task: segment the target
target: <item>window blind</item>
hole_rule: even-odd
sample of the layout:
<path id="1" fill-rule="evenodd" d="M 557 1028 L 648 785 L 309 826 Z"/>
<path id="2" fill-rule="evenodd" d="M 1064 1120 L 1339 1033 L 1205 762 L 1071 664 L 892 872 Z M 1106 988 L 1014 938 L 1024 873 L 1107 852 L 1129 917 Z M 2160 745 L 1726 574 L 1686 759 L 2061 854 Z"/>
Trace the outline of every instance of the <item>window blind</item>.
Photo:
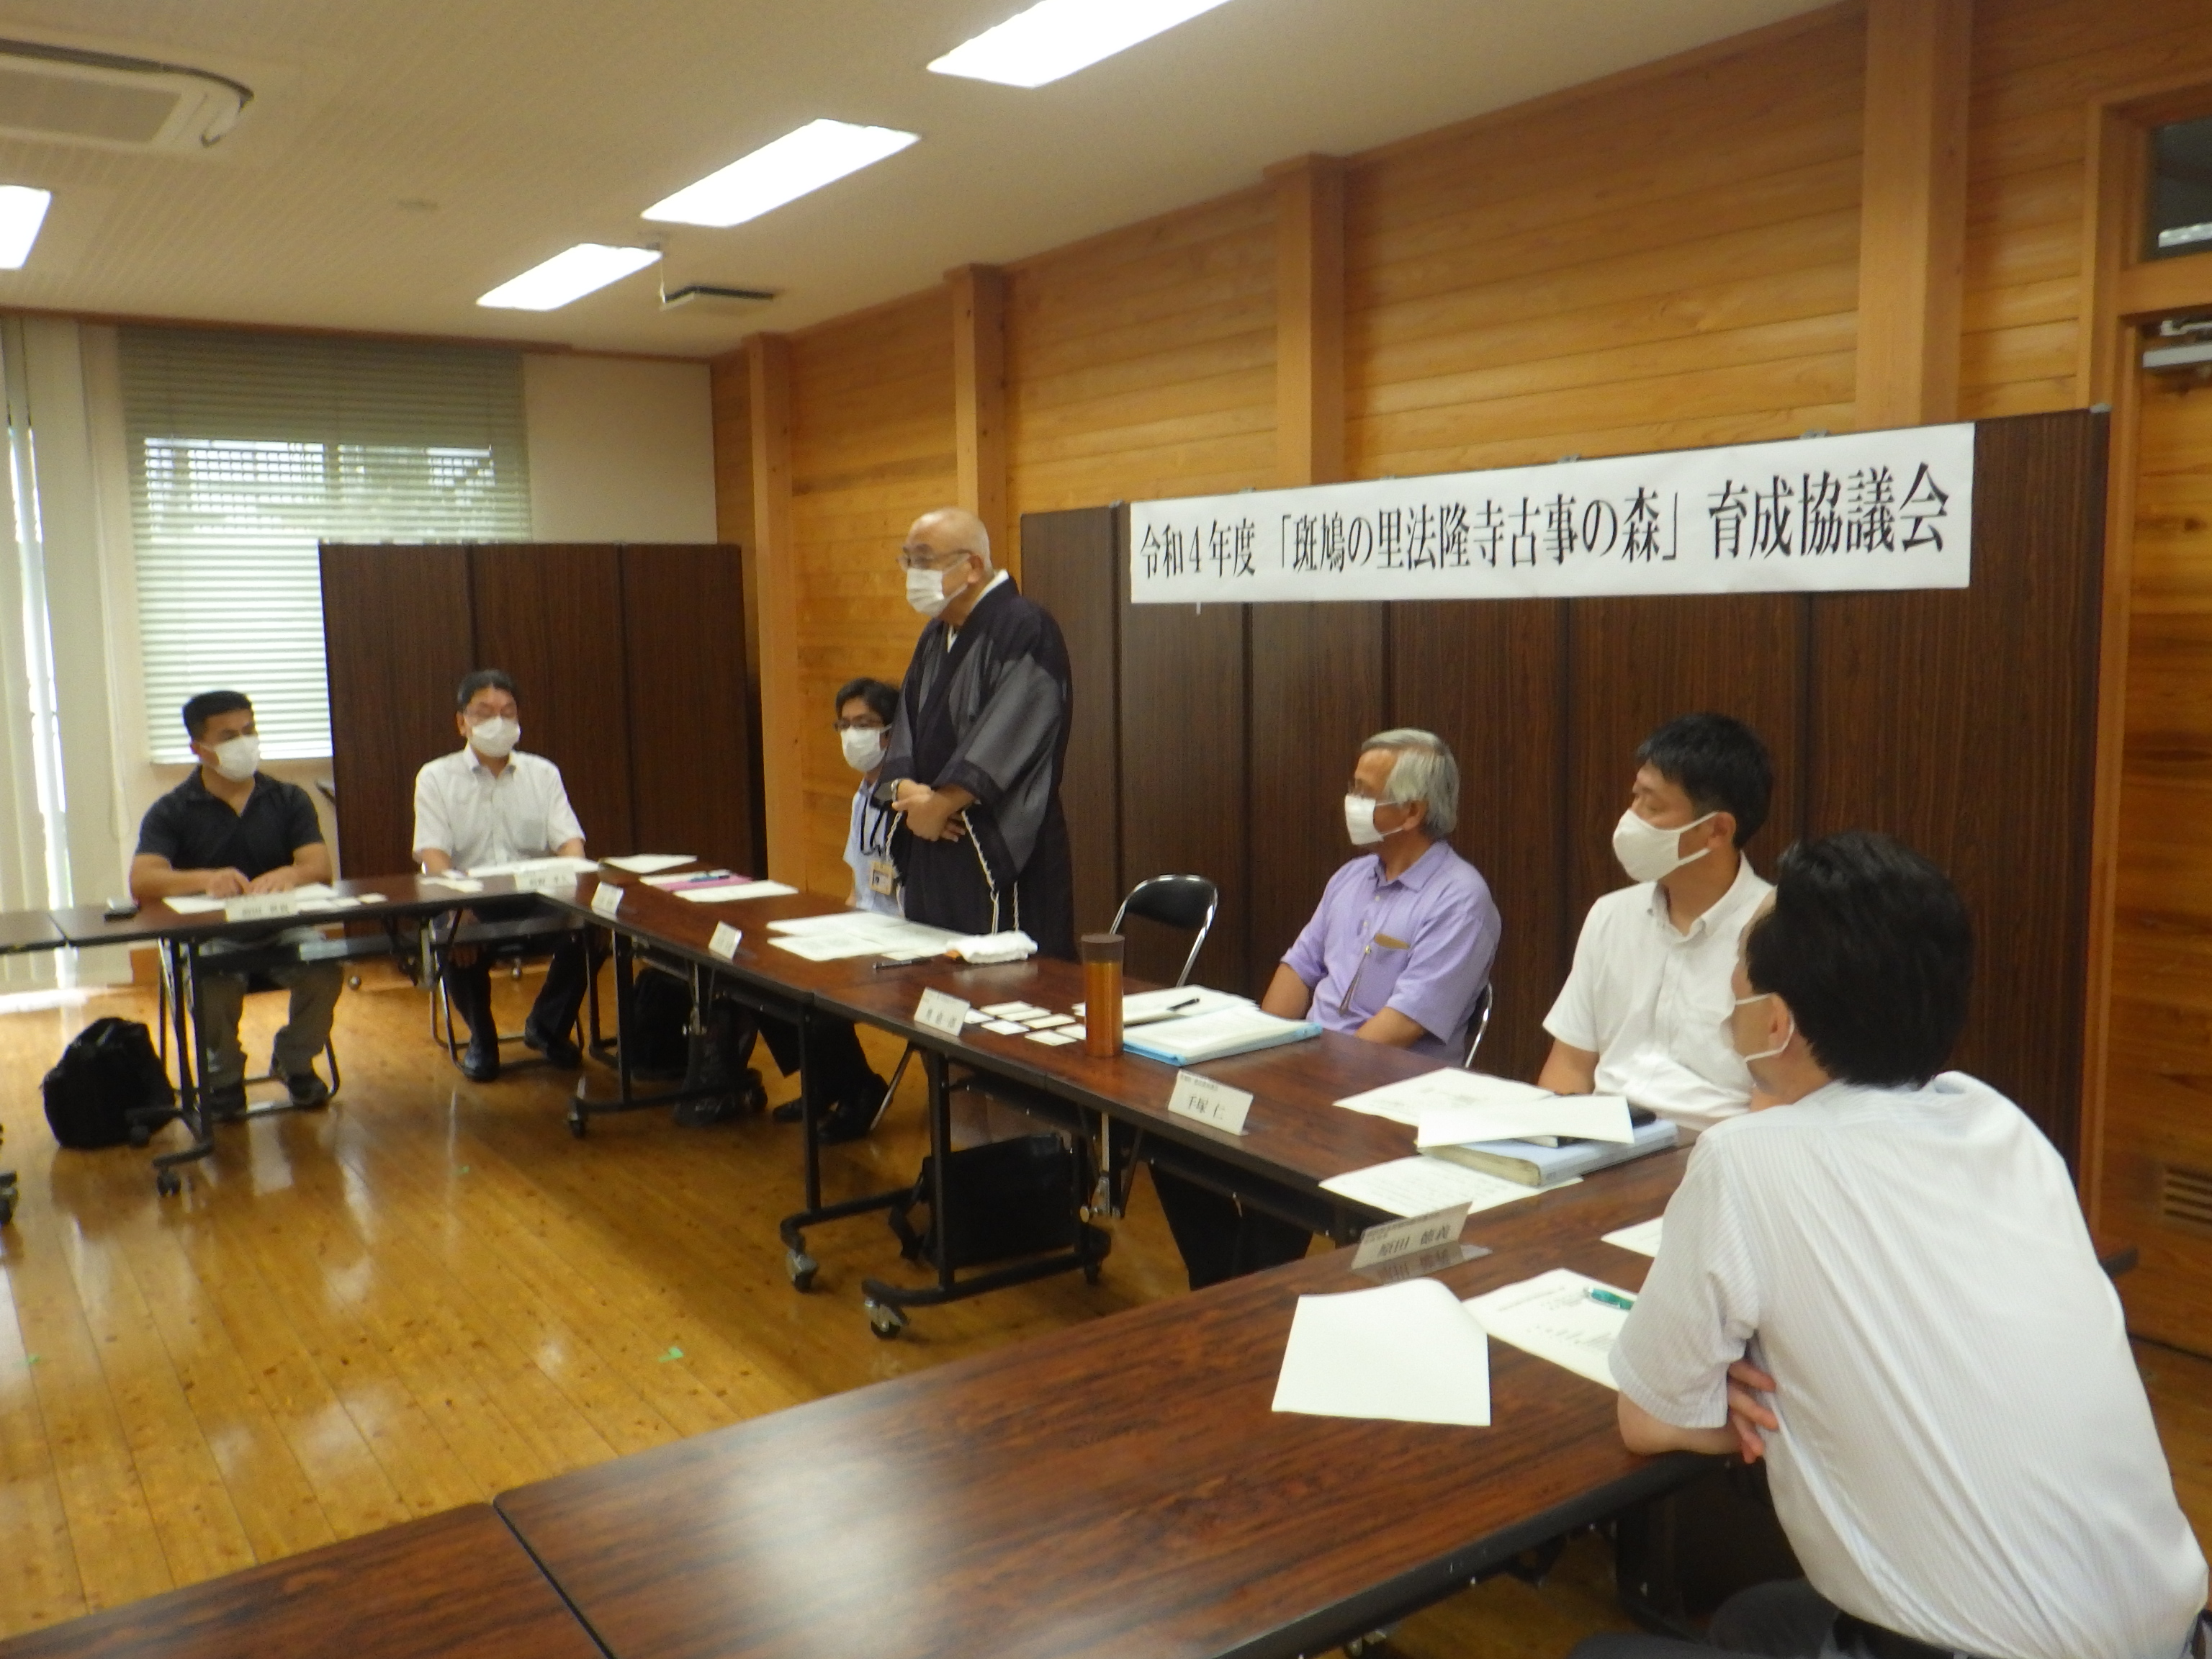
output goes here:
<path id="1" fill-rule="evenodd" d="M 331 752 L 317 550 L 319 541 L 350 543 L 527 540 L 530 515 L 520 354 L 509 350 L 150 328 L 123 329 L 119 353 L 133 517 L 148 728 L 154 761 L 190 760 L 179 710 L 197 691 L 231 688 L 252 697 L 266 757 L 306 758 Z"/>

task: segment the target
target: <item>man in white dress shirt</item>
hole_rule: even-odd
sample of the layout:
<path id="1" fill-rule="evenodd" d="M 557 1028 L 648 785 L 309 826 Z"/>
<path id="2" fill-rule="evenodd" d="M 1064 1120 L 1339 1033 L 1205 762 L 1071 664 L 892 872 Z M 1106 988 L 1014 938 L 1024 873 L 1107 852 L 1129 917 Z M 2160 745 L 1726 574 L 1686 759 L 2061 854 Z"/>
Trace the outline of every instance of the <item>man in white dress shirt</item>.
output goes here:
<path id="1" fill-rule="evenodd" d="M 434 874 L 545 856 L 580 856 L 585 836 L 569 803 L 558 768 L 550 759 L 519 751 L 519 706 L 513 680 L 499 670 L 484 668 L 465 677 L 457 693 L 456 725 L 465 746 L 422 766 L 416 781 L 414 856 L 425 872 Z M 543 987 L 524 1028 L 524 1042 L 557 1066 L 574 1068 L 582 1058 L 572 1035 L 591 973 L 586 948 L 580 936 L 569 935 L 556 946 Z M 471 1030 L 461 1069 L 474 1081 L 495 1079 L 500 1070 L 498 1036 L 489 1002 L 489 966 L 464 946 L 449 953 L 446 980 L 449 998 Z M 488 919 L 498 913 L 489 907 L 476 914 Z"/>
<path id="2" fill-rule="evenodd" d="M 1571 972 L 1544 1024 L 1556 1041 L 1537 1081 L 1557 1092 L 1614 1094 L 1692 1128 L 1704 1128 L 1743 1111 L 1751 1100 L 1752 1079 L 1725 1039 L 1722 1022 L 1731 1003 L 1729 984 L 1741 933 L 1771 890 L 1741 851 L 1765 820 L 1774 780 L 1765 744 L 1747 726 L 1723 714 L 1695 714 L 1673 720 L 1653 732 L 1638 749 L 1630 803 L 1613 833 L 1614 854 L 1635 884 L 1607 893 L 1592 906 L 1578 940 Z"/>
<path id="3" fill-rule="evenodd" d="M 2064 1162 L 2014 1104 L 1969 1074 L 1941 1072 L 1966 1017 L 1973 944 L 1965 907 L 1941 871 L 1887 837 L 1853 831 L 1789 850 L 1771 902 L 1745 934 L 1726 1030 L 1771 1104 L 1703 1134 L 1666 1213 L 1662 1249 L 1611 1354 L 1622 1437 L 1632 1451 L 1734 1453 L 1766 1460 L 1778 1516 L 1807 1577 L 1748 1590 L 1720 1609 L 1704 1645 L 1649 1637 L 1591 1638 L 1576 1659 L 1668 1659 L 1711 1651 L 1875 1659 L 2176 1659 L 2190 1639 L 2208 1592 L 2205 1562 L 2177 1501 L 2112 1286 L 2099 1266 Z"/>

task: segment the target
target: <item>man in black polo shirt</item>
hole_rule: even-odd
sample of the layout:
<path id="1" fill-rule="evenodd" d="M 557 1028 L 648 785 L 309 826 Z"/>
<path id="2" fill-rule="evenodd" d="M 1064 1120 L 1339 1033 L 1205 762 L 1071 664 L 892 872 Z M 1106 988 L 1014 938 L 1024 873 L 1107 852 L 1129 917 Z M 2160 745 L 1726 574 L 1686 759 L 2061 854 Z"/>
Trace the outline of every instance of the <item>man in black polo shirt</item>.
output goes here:
<path id="1" fill-rule="evenodd" d="M 258 743 L 251 702 L 235 691 L 210 691 L 194 696 L 182 710 L 198 769 L 147 811 L 131 871 L 131 891 L 142 902 L 191 894 L 220 897 L 285 891 L 304 884 L 329 881 L 333 869 L 313 803 L 303 789 L 258 772 Z M 284 1078 L 294 1105 L 310 1109 L 327 1100 L 329 1091 L 313 1067 L 327 1041 L 343 977 L 338 963 L 301 962 L 270 969 L 270 976 L 290 990 L 289 1018 L 273 1041 L 274 1069 Z M 237 1035 L 246 980 L 204 969 L 198 975 L 195 1016 L 207 1055 L 206 1101 L 215 1116 L 235 1115 L 245 1109 L 245 1059 Z"/>

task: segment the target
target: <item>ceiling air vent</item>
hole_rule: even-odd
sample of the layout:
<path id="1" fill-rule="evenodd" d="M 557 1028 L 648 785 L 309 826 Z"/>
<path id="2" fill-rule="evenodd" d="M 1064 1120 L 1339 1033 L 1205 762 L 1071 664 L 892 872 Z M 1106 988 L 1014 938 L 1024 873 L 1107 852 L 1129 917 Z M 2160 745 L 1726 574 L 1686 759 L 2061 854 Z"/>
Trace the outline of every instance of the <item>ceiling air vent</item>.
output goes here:
<path id="1" fill-rule="evenodd" d="M 253 95 L 250 88 L 226 77 L 184 65 L 33 42 L 0 40 L 0 135 L 112 149 L 195 151 L 212 145 L 228 133 Z"/>
<path id="2" fill-rule="evenodd" d="M 2164 1170 L 2160 1206 L 2160 1218 L 2167 1222 L 2212 1228 L 2212 1172 L 2167 1165 Z"/>

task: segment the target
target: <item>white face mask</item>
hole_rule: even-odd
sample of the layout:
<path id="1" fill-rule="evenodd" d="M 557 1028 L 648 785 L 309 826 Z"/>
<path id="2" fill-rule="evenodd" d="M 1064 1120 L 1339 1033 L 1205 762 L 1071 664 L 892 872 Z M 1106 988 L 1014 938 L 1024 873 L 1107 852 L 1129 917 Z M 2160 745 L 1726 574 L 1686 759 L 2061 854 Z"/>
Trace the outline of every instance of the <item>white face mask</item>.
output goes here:
<path id="1" fill-rule="evenodd" d="M 840 737 L 845 759 L 853 769 L 864 773 L 872 769 L 882 761 L 888 735 L 884 728 L 849 726 L 841 729 Z"/>
<path id="2" fill-rule="evenodd" d="M 1353 845 L 1364 847 L 1377 845 L 1385 839 L 1385 835 L 1375 826 L 1375 814 L 1379 803 L 1370 798 L 1347 793 L 1344 799 L 1344 813 L 1347 834 Z"/>
<path id="3" fill-rule="evenodd" d="M 1656 883 L 1706 854 L 1709 847 L 1685 857 L 1679 853 L 1680 838 L 1685 832 L 1706 823 L 1717 814 L 1710 812 L 1687 824 L 1667 828 L 1652 825 L 1631 809 L 1624 812 L 1613 834 L 1612 843 L 1617 860 L 1632 880 Z"/>
<path id="4" fill-rule="evenodd" d="M 928 617 L 936 617 L 951 599 L 965 590 L 967 584 L 948 594 L 944 586 L 945 571 L 908 568 L 905 573 L 906 595 L 908 605 L 918 612 Z"/>
<path id="5" fill-rule="evenodd" d="M 221 776 L 233 782 L 249 781 L 256 775 L 260 752 L 259 740 L 257 735 L 243 734 L 213 746 L 216 768 Z"/>
<path id="6" fill-rule="evenodd" d="M 471 745 L 481 754 L 492 758 L 503 758 L 511 753 L 519 741 L 520 728 L 518 720 L 504 717 L 497 717 L 470 726 L 470 739 Z"/>
<path id="7" fill-rule="evenodd" d="M 1789 1048 L 1796 1035 L 1794 1014 L 1790 1021 L 1790 1030 L 1778 1045 L 1756 1053 L 1746 1054 L 1737 1049 L 1740 1057 L 1747 1063 L 1773 1058 L 1782 1054 Z M 1775 994 L 1763 993 L 1734 1000 L 1734 1007 L 1738 1008 L 1765 1000 Z M 1735 1047 L 1732 1014 L 1723 1024 L 1725 1035 L 1731 1048 Z"/>

